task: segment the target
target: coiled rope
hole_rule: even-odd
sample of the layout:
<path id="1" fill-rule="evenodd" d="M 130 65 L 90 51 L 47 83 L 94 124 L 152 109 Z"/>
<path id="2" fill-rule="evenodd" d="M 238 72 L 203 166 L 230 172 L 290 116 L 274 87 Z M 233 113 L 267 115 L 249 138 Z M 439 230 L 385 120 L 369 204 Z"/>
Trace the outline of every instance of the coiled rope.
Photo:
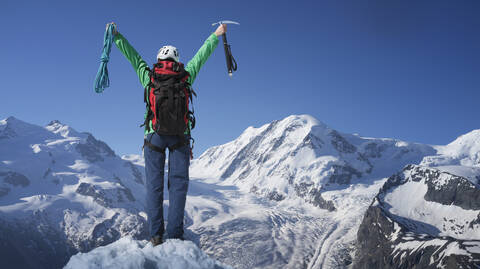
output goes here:
<path id="1" fill-rule="evenodd" d="M 106 30 L 104 36 L 104 40 L 103 49 L 101 57 L 101 62 L 95 79 L 94 86 L 95 92 L 101 93 L 110 85 L 107 67 L 107 64 L 109 60 L 109 56 L 114 37 L 114 32 L 116 27 L 115 24 L 111 23 Z"/>

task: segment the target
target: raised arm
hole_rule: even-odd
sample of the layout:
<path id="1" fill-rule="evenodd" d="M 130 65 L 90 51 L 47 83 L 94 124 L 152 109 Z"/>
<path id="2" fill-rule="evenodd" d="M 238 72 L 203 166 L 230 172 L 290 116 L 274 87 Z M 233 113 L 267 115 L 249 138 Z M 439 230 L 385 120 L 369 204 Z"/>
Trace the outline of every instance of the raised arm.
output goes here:
<path id="1" fill-rule="evenodd" d="M 227 25 L 223 24 L 218 27 L 216 31 L 209 36 L 202 46 L 197 52 L 193 58 L 188 62 L 185 69 L 189 72 L 190 76 L 188 82 L 192 85 L 201 68 L 215 49 L 217 46 L 219 41 L 218 36 L 219 36 L 226 32 L 226 26 Z"/>
<path id="2" fill-rule="evenodd" d="M 141 57 L 138 53 L 124 37 L 116 29 L 114 33 L 114 41 L 117 47 L 127 59 L 131 64 L 135 70 L 142 85 L 145 88 L 148 84 L 150 80 L 149 76 L 148 65 Z"/>

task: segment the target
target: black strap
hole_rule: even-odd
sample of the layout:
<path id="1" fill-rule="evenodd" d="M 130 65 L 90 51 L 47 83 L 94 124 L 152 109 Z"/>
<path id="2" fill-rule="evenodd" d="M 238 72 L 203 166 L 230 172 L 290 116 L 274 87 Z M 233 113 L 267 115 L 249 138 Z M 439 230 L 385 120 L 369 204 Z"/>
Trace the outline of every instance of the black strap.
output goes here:
<path id="1" fill-rule="evenodd" d="M 178 142 L 173 145 L 169 147 L 168 146 L 169 150 L 169 151 L 173 151 L 185 145 L 187 145 L 188 141 L 187 140 L 184 136 L 178 136 Z"/>
<path id="2" fill-rule="evenodd" d="M 173 145 L 168 147 L 169 151 L 171 152 L 188 144 L 189 141 L 182 136 L 178 136 L 178 142 Z M 157 146 L 153 144 L 149 141 L 145 139 L 144 140 L 144 146 L 146 146 L 157 152 L 165 153 L 165 148 L 162 148 Z"/>
<path id="3" fill-rule="evenodd" d="M 145 139 L 144 140 L 144 146 L 146 146 L 153 150 L 161 153 L 165 153 L 165 148 L 161 148 L 153 144 L 149 141 Z"/>

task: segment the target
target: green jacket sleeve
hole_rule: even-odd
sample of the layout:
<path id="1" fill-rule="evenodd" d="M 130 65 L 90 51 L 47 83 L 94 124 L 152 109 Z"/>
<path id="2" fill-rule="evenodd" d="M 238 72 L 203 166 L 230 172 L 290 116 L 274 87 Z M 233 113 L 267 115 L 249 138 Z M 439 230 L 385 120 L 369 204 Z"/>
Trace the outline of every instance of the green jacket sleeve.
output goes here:
<path id="1" fill-rule="evenodd" d="M 117 47 L 132 65 L 136 72 L 143 87 L 144 88 L 147 86 L 150 80 L 149 76 L 148 65 L 141 57 L 138 53 L 123 36 L 119 33 L 117 33 L 114 38 L 114 41 Z"/>
<path id="2" fill-rule="evenodd" d="M 213 32 L 207 39 L 202 46 L 198 51 L 194 57 L 186 64 L 185 70 L 189 72 L 190 75 L 188 81 L 192 85 L 197 76 L 200 69 L 204 64 L 217 46 L 219 41 L 218 37 L 214 33 Z"/>

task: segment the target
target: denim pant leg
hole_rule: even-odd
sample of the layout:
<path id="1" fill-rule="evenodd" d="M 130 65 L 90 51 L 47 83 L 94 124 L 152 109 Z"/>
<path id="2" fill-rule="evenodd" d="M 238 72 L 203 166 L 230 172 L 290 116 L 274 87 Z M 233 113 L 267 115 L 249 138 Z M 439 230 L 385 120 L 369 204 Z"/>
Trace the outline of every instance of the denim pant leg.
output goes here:
<path id="1" fill-rule="evenodd" d="M 150 236 L 152 237 L 156 235 L 163 235 L 165 229 L 164 226 L 163 207 L 164 193 L 164 182 L 165 152 L 161 153 L 153 150 L 145 145 L 144 150 L 146 182 L 146 212 L 148 216 L 148 220 Z M 150 134 L 145 138 L 158 147 L 165 147 L 166 141 L 156 134 Z"/>
<path id="2" fill-rule="evenodd" d="M 168 214 L 167 233 L 169 238 L 181 238 L 183 235 L 183 225 L 184 213 L 189 181 L 190 148 L 188 144 L 183 146 L 170 152 L 169 153 L 169 171 L 168 175 L 169 189 L 169 203 Z"/>

